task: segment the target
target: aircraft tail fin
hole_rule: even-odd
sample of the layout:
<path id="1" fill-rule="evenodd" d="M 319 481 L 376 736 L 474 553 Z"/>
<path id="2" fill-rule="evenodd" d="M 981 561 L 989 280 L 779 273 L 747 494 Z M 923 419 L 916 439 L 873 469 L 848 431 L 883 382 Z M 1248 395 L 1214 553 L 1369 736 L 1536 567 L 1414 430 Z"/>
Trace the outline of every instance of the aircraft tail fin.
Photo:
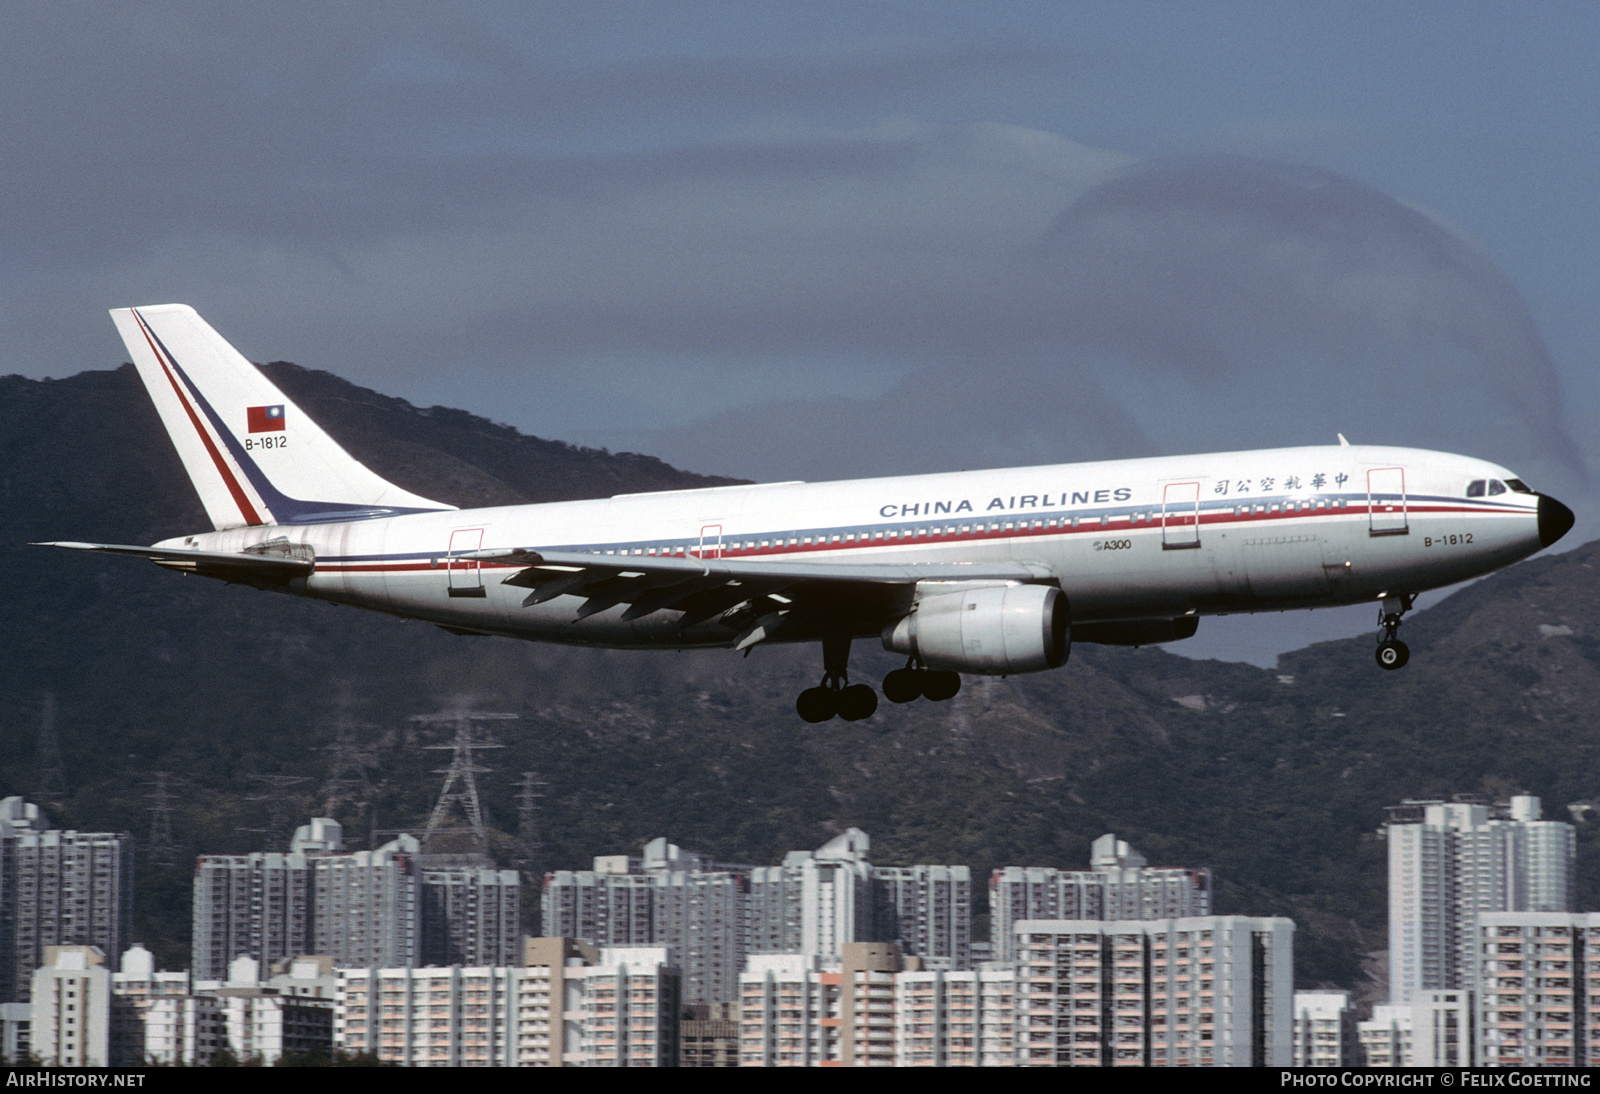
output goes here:
<path id="1" fill-rule="evenodd" d="M 216 529 L 255 525 L 304 524 L 366 519 L 412 512 L 447 510 L 455 507 L 423 498 L 385 481 L 353 458 L 186 304 L 114 309 L 110 314 Z"/>

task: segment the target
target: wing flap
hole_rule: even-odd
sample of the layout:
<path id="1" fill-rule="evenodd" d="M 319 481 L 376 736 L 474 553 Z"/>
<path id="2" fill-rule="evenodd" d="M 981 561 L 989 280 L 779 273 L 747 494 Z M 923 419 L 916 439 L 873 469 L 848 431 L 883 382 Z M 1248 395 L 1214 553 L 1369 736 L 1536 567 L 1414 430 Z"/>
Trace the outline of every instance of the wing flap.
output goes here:
<path id="1" fill-rule="evenodd" d="M 681 631 L 717 618 L 738 634 L 736 648 L 746 649 L 781 633 L 803 630 L 821 616 L 843 612 L 865 618 L 887 618 L 908 610 L 919 584 L 989 582 L 1026 583 L 1055 582 L 1054 572 L 1041 564 L 1023 562 L 899 564 L 809 562 L 790 559 L 762 560 L 660 556 L 626 556 L 516 548 L 474 552 L 460 557 L 519 566 L 503 583 L 532 590 L 523 601 L 524 607 L 545 603 L 567 594 L 585 598 L 576 613 L 579 620 L 625 604 L 622 621 L 631 622 L 666 609 L 682 612 L 674 627 Z"/>

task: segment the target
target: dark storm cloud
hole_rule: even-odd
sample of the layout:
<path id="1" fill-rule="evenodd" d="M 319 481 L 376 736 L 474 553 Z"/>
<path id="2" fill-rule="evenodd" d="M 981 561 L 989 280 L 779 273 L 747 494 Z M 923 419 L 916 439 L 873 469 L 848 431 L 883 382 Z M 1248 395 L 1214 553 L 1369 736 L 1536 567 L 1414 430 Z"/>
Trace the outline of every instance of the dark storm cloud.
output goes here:
<path id="1" fill-rule="evenodd" d="M 1062 302 L 1060 332 L 1074 341 L 1169 368 L 1199 384 L 1256 380 L 1286 356 L 1313 356 L 1339 372 L 1339 386 L 1360 385 L 1362 398 L 1394 399 L 1422 416 L 1439 403 L 1440 385 L 1473 391 L 1478 412 L 1503 419 L 1508 411 L 1543 454 L 1581 478 L 1585 463 L 1565 426 L 1558 371 L 1527 307 L 1509 280 L 1475 245 L 1424 213 L 1360 183 L 1319 168 L 1209 156 L 1139 165 L 1083 195 L 1063 214 L 1039 248 Z"/>
<path id="2" fill-rule="evenodd" d="M 662 56 L 663 39 L 641 40 L 639 54 L 620 59 L 592 45 L 634 10 L 573 4 L 395 5 L 15 5 L 0 14 L 0 99 L 7 164 L 0 185 L 11 245 L 90 253 L 149 246 L 154 235 L 212 230 L 278 239 L 364 242 L 425 227 L 495 223 L 511 214 L 519 201 L 662 167 L 749 118 L 873 104 L 868 112 L 894 111 L 936 92 L 1060 71 L 1061 52 L 1027 44 L 868 42 L 852 47 L 783 49 L 783 42 L 749 42 L 751 55 L 695 53 L 694 20 L 679 9 L 678 28 L 664 40 L 687 53 Z"/>
<path id="3" fill-rule="evenodd" d="M 916 348 L 930 366 L 876 400 L 826 399 L 730 414 L 659 438 L 666 451 L 702 462 L 740 452 L 759 473 L 816 475 L 974 466 L 1007 455 L 1015 463 L 1284 444 L 1327 443 L 1340 428 L 1357 440 L 1462 450 L 1585 479 L 1585 463 L 1565 428 L 1557 373 L 1526 307 L 1505 276 L 1473 245 L 1434 219 L 1369 187 L 1325 170 L 1232 157 L 1161 160 L 1125 169 L 1076 197 L 1041 237 L 989 252 L 965 299 L 924 298 L 920 304 L 872 298 L 881 308 L 872 342 Z M 840 422 L 879 442 L 866 451 L 825 443 Z M 848 311 L 831 315 L 816 328 L 846 338 L 864 318 Z"/>
<path id="4" fill-rule="evenodd" d="M 1515 290 L 1485 257 L 1433 218 L 1330 172 L 1236 159 L 1159 161 L 1129 168 L 1129 157 L 1022 126 L 901 122 L 941 96 L 1061 77 L 1077 60 L 1056 45 L 900 41 L 787 48 L 781 35 L 701 40 L 690 5 L 670 36 L 594 47 L 602 16 L 586 5 L 358 5 L 12 6 L 0 13 L 0 243 L 6 254 L 1 371 L 66 372 L 114 351 L 100 312 L 106 305 L 173 299 L 194 302 L 249 353 L 299 359 L 414 398 L 485 408 L 542 431 L 652 450 L 707 471 L 811 477 L 1327 440 L 1337 428 L 1357 439 L 1459 448 L 1577 468 L 1548 354 Z"/>

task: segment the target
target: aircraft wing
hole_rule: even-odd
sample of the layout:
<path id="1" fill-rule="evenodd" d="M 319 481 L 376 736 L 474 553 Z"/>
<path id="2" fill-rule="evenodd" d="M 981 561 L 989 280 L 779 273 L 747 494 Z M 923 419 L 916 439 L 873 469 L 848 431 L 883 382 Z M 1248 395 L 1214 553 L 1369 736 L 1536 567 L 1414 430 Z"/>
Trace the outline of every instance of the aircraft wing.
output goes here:
<path id="1" fill-rule="evenodd" d="M 566 594 L 585 598 L 576 613 L 579 619 L 626 604 L 621 619 L 626 622 L 664 610 L 682 611 L 676 627 L 683 629 L 716 618 L 738 633 L 733 647 L 743 650 L 783 633 L 785 638 L 808 637 L 826 624 L 876 630 L 909 611 L 919 582 L 992 582 L 1055 583 L 1055 574 L 1043 565 L 1017 562 L 904 564 L 824 563 L 789 560 L 622 556 L 525 548 L 482 551 L 456 557 L 520 567 L 502 583 L 530 589 L 523 606 L 540 604 Z"/>
<path id="2" fill-rule="evenodd" d="M 259 585 L 264 583 L 282 585 L 295 578 L 310 575 L 315 565 L 309 554 L 291 554 L 289 548 L 270 543 L 257 552 L 241 553 L 203 552 L 140 546 L 59 541 L 33 544 L 35 545 L 145 557 L 166 568 L 239 583 Z"/>

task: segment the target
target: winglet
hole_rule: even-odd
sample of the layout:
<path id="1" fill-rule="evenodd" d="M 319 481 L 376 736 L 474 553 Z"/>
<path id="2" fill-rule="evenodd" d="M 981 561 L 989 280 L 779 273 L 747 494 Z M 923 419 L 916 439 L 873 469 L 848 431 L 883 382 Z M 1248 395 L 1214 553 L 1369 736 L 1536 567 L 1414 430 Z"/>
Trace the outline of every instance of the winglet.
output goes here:
<path id="1" fill-rule="evenodd" d="M 1338 433 L 1336 434 L 1340 447 L 1348 447 L 1351 445 L 1342 433 Z"/>

